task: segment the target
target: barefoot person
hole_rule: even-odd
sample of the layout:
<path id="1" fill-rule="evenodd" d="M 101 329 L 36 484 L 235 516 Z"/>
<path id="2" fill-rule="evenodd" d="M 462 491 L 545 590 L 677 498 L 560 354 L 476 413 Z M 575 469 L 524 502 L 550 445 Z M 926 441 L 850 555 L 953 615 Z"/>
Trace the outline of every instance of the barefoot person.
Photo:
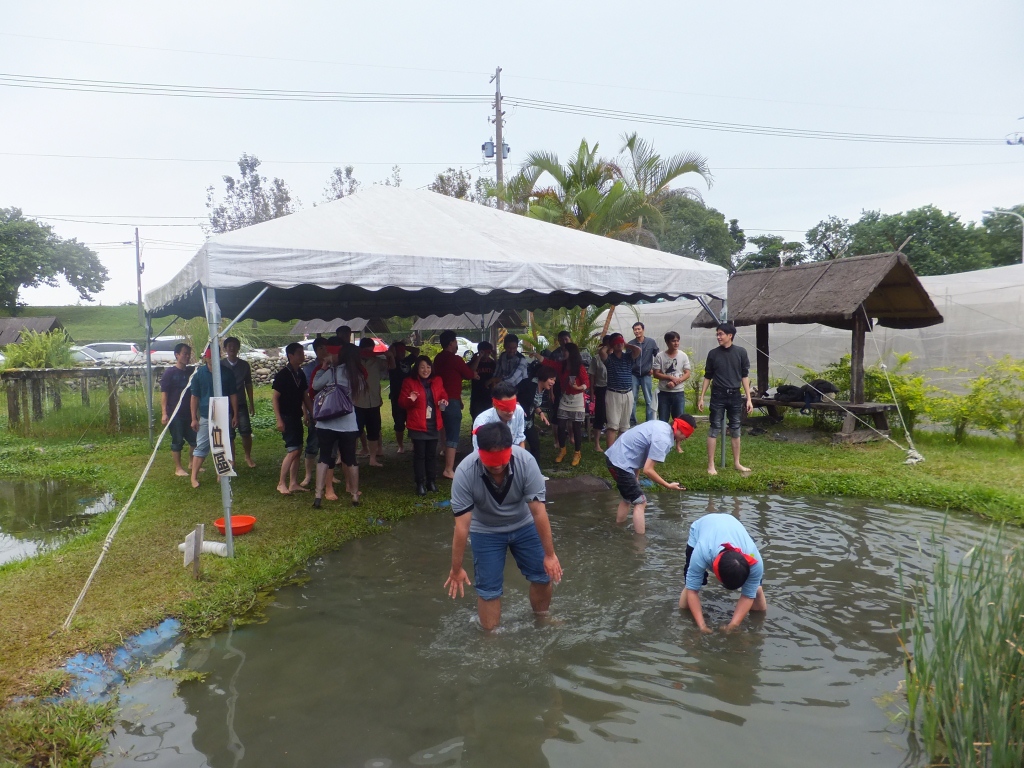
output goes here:
<path id="1" fill-rule="evenodd" d="M 710 384 L 712 390 L 709 421 L 710 427 L 707 443 L 708 459 L 708 474 L 716 476 L 715 455 L 717 438 L 722 432 L 728 416 L 728 430 L 731 441 L 734 468 L 741 473 L 747 473 L 751 470 L 740 463 L 741 444 L 740 439 L 742 416 L 753 411 L 749 373 L 749 358 L 746 350 L 733 343 L 736 332 L 735 326 L 730 323 L 722 323 L 717 326 L 716 335 L 719 345 L 708 353 L 702 385 L 697 405 L 698 411 L 704 411 L 704 396 Z"/>
<path id="2" fill-rule="evenodd" d="M 283 495 L 309 490 L 298 482 L 298 470 L 304 437 L 303 422 L 310 425 L 312 407 L 307 391 L 307 381 L 303 371 L 304 351 L 300 343 L 292 342 L 285 349 L 287 363 L 275 376 L 272 386 L 272 403 L 276 421 L 276 428 L 282 435 L 287 453 L 282 462 L 277 489 Z"/>
<path id="3" fill-rule="evenodd" d="M 238 416 L 238 433 L 242 438 L 245 464 L 252 469 L 256 466 L 251 456 L 253 437 L 251 422 L 251 417 L 255 415 L 255 407 L 251 367 L 248 361 L 239 357 L 241 342 L 237 337 L 228 337 L 224 342 L 225 358 L 223 362 L 234 374 L 239 405 Z M 234 432 L 232 431 L 231 445 L 232 455 L 235 456 L 234 449 Z"/>
<path id="4" fill-rule="evenodd" d="M 538 465 L 526 450 L 512 444 L 512 435 L 505 423 L 488 423 L 477 431 L 478 450 L 458 465 L 452 485 L 451 505 L 455 518 L 451 568 L 445 587 L 452 598 L 464 596 L 464 586 L 472 584 L 462 564 L 468 539 L 472 548 L 480 624 L 486 630 L 494 630 L 500 624 L 503 577 L 507 549 L 511 551 L 519 569 L 530 583 L 529 598 L 535 615 L 545 616 L 549 610 L 554 584 L 561 580 L 562 570 L 554 550 L 550 525 L 545 506 L 545 484 Z"/>
<path id="5" fill-rule="evenodd" d="M 705 622 L 699 592 L 708 581 L 707 571 L 710 569 L 727 590 L 742 590 L 729 624 L 719 627 L 723 632 L 730 632 L 737 628 L 750 611 L 765 612 L 767 607 L 762 584 L 764 568 L 761 556 L 755 544 L 741 523 L 733 515 L 716 513 L 702 516 L 691 525 L 686 553 L 685 572 L 685 586 L 680 596 L 679 607 L 690 611 L 701 632 L 711 633 Z"/>
<path id="6" fill-rule="evenodd" d="M 678 446 L 694 432 L 695 422 L 692 416 L 685 415 L 670 424 L 657 420 L 644 422 L 624 432 L 605 453 L 607 467 L 621 496 L 616 515 L 616 523 L 621 524 L 627 520 L 631 505 L 634 529 L 637 534 L 645 534 L 645 513 L 647 500 L 639 484 L 639 475 L 641 471 L 654 482 L 669 490 L 686 490 L 677 482 L 670 483 L 664 480 L 654 468 L 655 463 L 664 462 L 674 444 Z"/>
<path id="7" fill-rule="evenodd" d="M 317 419 L 319 451 L 314 508 L 320 508 L 328 478 L 328 471 L 336 467 L 335 452 L 336 446 L 345 478 L 346 492 L 350 494 L 352 505 L 357 507 L 360 503 L 359 474 L 356 459 L 356 448 L 359 432 L 354 407 L 351 412 L 331 419 Z M 324 364 L 314 375 L 313 390 L 318 393 L 329 386 L 335 385 L 345 391 L 352 400 L 366 384 L 362 371 L 359 349 L 353 345 L 342 346 L 341 340 L 336 337 L 328 342 Z"/>
<path id="8" fill-rule="evenodd" d="M 463 407 L 461 396 L 463 379 L 471 381 L 478 378 L 475 368 L 476 360 L 467 365 L 465 361 L 457 355 L 458 343 L 456 335 L 453 331 L 444 331 L 440 336 L 441 352 L 434 358 L 433 373 L 440 377 L 448 397 L 448 404 L 443 411 L 445 442 L 444 454 L 445 459 L 444 478 L 454 479 L 455 457 L 459 446 Z"/>
<path id="9" fill-rule="evenodd" d="M 161 423 L 169 426 L 171 451 L 175 467 L 174 475 L 187 477 L 189 473 L 182 465 L 181 456 L 182 449 L 186 441 L 194 451 L 196 444 L 196 433 L 191 426 L 191 397 L 188 385 L 191 374 L 190 363 L 192 350 L 188 344 L 180 343 L 174 347 L 175 364 L 166 369 L 160 378 L 161 400 Z M 172 420 L 171 416 L 177 407 L 177 413 Z M 178 408 L 179 398 L 182 404 Z"/>
<path id="10" fill-rule="evenodd" d="M 310 409 L 310 420 L 305 443 L 304 460 L 305 469 L 303 478 L 299 484 L 304 488 L 308 488 L 315 477 L 316 467 L 319 448 L 314 420 Z M 318 335 L 311 344 L 314 355 L 314 360 L 305 363 L 302 367 L 302 371 L 305 376 L 307 384 L 307 393 L 311 401 L 313 394 L 312 381 L 316 371 L 323 363 L 326 353 L 326 347 L 327 339 Z M 331 490 L 333 486 L 333 470 L 329 475 L 326 498 L 330 500 L 338 499 Z"/>
<path id="11" fill-rule="evenodd" d="M 607 420 L 606 429 L 607 446 L 611 448 L 618 435 L 628 430 L 634 403 L 632 386 L 633 382 L 632 375 L 633 363 L 641 354 L 640 347 L 626 343 L 622 334 L 614 333 L 598 349 L 598 354 L 607 368 L 606 413 Z"/>
<path id="12" fill-rule="evenodd" d="M 191 471 L 191 483 L 193 488 L 199 488 L 198 476 L 205 458 L 210 453 L 209 419 L 209 399 L 214 395 L 211 348 L 207 348 L 203 356 L 205 365 L 199 367 L 192 379 L 191 388 L 191 428 L 197 432 L 196 447 L 193 452 Z M 231 428 L 237 428 L 238 404 L 234 375 L 220 360 L 221 367 L 222 395 L 229 398 L 231 417 Z"/>
<path id="13" fill-rule="evenodd" d="M 354 404 L 361 438 L 367 441 L 367 453 L 369 457 L 369 467 L 382 467 L 383 452 L 382 443 L 382 423 L 381 412 L 383 401 L 381 391 L 381 380 L 394 364 L 393 358 L 374 353 L 375 343 L 371 337 L 362 337 L 358 345 L 360 358 L 366 386 L 354 394 Z"/>

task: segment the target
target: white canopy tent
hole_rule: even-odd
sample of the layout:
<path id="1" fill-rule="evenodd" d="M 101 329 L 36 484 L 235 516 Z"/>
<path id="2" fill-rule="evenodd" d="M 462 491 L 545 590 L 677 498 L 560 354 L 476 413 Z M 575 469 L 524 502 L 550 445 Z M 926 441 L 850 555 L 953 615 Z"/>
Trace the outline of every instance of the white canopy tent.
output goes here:
<path id="1" fill-rule="evenodd" d="M 609 238 L 592 235 L 427 191 L 373 186 L 340 200 L 257 225 L 212 237 L 169 283 L 145 295 L 145 306 L 150 315 L 204 316 L 203 290 L 214 289 L 223 316 L 235 317 L 265 288 L 269 289 L 247 313 L 252 319 L 309 319 L 338 316 L 417 316 L 510 309 L 536 309 L 695 296 L 725 297 L 728 276 L 723 268 Z"/>

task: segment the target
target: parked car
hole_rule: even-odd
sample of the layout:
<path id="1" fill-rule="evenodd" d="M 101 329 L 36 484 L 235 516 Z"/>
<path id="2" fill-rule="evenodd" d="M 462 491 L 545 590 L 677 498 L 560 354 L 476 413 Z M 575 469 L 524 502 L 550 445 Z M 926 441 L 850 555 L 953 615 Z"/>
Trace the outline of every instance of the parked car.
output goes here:
<path id="1" fill-rule="evenodd" d="M 81 346 L 72 346 L 70 349 L 72 360 L 74 363 L 92 366 L 99 366 L 103 362 L 97 354 Z"/>
<path id="2" fill-rule="evenodd" d="M 256 361 L 269 360 L 270 356 L 263 350 L 255 348 L 245 344 L 242 344 L 239 353 L 239 357 L 251 363 Z"/>
<path id="3" fill-rule="evenodd" d="M 81 348 L 105 363 L 118 364 L 134 364 L 143 362 L 143 354 L 138 345 L 132 342 L 99 342 L 81 346 Z"/>
<path id="4" fill-rule="evenodd" d="M 174 347 L 186 340 L 182 337 L 159 337 L 150 341 L 150 359 L 153 364 L 175 364 Z"/>
<path id="5" fill-rule="evenodd" d="M 457 337 L 458 349 L 456 354 L 463 358 L 466 362 L 470 361 L 477 351 L 477 343 L 469 340 L 463 337 Z"/>
<path id="6" fill-rule="evenodd" d="M 310 360 L 315 358 L 312 345 L 315 339 L 305 339 L 300 342 L 303 348 L 305 359 Z M 383 354 L 390 348 L 382 339 L 375 337 L 370 337 L 375 341 L 374 354 Z M 357 339 L 355 343 L 359 343 Z"/>

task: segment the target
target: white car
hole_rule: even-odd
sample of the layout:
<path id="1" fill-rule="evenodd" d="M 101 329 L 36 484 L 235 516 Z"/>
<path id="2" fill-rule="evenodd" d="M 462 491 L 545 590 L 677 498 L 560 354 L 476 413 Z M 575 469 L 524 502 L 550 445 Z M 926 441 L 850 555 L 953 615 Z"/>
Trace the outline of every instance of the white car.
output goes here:
<path id="1" fill-rule="evenodd" d="M 104 363 L 113 364 L 136 364 L 144 361 L 144 354 L 138 345 L 132 342 L 99 342 L 83 345 L 80 349 Z"/>
<path id="2" fill-rule="evenodd" d="M 474 342 L 462 337 L 457 337 L 458 349 L 456 354 L 461 357 L 468 363 L 476 353 L 478 342 Z"/>
<path id="3" fill-rule="evenodd" d="M 73 363 L 85 364 L 91 366 L 98 366 L 102 364 L 102 361 L 97 354 L 90 351 L 80 346 L 71 346 L 70 351 Z"/>

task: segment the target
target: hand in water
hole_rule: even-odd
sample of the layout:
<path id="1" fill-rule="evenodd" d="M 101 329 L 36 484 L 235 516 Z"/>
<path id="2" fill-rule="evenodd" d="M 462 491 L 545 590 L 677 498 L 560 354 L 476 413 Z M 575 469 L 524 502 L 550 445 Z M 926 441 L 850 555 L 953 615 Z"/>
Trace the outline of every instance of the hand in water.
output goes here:
<path id="1" fill-rule="evenodd" d="M 676 490 L 681 491 L 686 490 L 685 487 L 681 486 L 679 482 L 673 482 L 667 484 L 666 488 L 672 490 Z"/>
<path id="2" fill-rule="evenodd" d="M 722 625 L 719 628 L 722 633 L 726 634 L 730 634 L 738 630 L 738 627 L 730 624 Z"/>
<path id="3" fill-rule="evenodd" d="M 544 556 L 544 570 L 556 585 L 562 580 L 563 571 L 556 555 Z"/>
<path id="4" fill-rule="evenodd" d="M 712 634 L 713 630 L 709 627 L 705 625 L 705 626 L 700 627 L 699 629 L 702 634 Z"/>
<path id="5" fill-rule="evenodd" d="M 463 568 L 459 568 L 456 572 L 453 568 L 444 586 L 448 591 L 449 595 L 454 599 L 456 596 L 460 597 L 464 597 L 464 588 L 467 584 L 471 586 L 471 582 L 466 572 Z"/>

